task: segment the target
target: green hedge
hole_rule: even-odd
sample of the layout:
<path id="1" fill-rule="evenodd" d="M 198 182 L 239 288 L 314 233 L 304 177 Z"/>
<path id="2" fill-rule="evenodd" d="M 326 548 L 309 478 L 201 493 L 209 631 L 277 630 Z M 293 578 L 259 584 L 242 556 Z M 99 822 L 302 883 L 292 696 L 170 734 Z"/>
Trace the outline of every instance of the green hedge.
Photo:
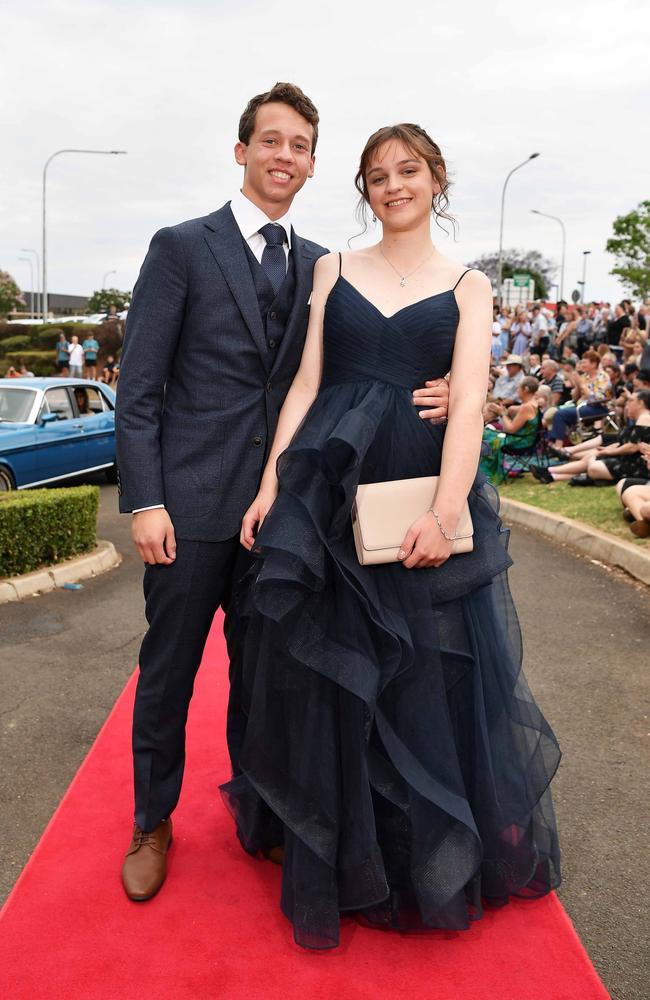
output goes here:
<path id="1" fill-rule="evenodd" d="M 29 334 L 22 334 L 8 337 L 1 341 L 0 342 L 0 352 L 4 354 L 25 349 L 29 349 L 32 343 L 32 340 Z"/>
<path id="2" fill-rule="evenodd" d="M 56 327 L 44 327 L 33 331 L 32 338 L 35 345 L 42 349 L 49 348 L 53 350 L 58 342 L 61 333 L 64 332 L 60 326 Z"/>
<path id="3" fill-rule="evenodd" d="M 3 359 L 5 370 L 12 365 L 18 369 L 23 364 L 37 377 L 47 377 L 56 374 L 55 356 L 52 351 L 46 351 L 26 350 L 28 351 L 12 352 L 7 353 Z"/>
<path id="4" fill-rule="evenodd" d="M 96 544 L 96 526 L 100 489 L 96 486 L 85 485 L 77 487 L 15 491 L 0 494 L 0 578 L 26 573 L 93 549 Z"/>

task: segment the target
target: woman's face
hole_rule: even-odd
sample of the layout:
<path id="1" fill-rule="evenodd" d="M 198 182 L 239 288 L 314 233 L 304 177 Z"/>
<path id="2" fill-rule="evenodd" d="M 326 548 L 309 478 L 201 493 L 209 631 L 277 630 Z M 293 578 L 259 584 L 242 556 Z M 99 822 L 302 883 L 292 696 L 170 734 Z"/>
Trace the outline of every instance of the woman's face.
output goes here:
<path id="1" fill-rule="evenodd" d="M 378 147 L 371 158 L 366 174 L 366 183 L 371 210 L 386 228 L 403 231 L 414 227 L 430 216 L 433 198 L 440 190 L 440 186 L 434 179 L 427 163 L 421 156 L 404 145 L 401 141 L 391 140 Z"/>

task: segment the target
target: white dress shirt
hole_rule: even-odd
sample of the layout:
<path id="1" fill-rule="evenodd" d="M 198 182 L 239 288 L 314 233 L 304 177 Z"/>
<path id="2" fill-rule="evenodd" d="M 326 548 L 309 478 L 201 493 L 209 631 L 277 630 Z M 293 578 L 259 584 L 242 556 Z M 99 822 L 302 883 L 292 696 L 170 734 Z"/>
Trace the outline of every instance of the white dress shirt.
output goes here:
<path id="1" fill-rule="evenodd" d="M 270 220 L 265 213 L 239 190 L 235 194 L 230 202 L 230 207 L 238 227 L 251 250 L 260 264 L 266 241 L 259 231 L 262 227 L 270 222 L 275 222 L 284 227 L 287 239 L 284 244 L 285 256 L 288 262 L 288 256 L 291 245 L 291 220 L 289 212 L 277 220 Z M 141 508 L 133 509 L 132 514 L 145 510 L 164 508 L 164 504 L 157 504 Z"/>

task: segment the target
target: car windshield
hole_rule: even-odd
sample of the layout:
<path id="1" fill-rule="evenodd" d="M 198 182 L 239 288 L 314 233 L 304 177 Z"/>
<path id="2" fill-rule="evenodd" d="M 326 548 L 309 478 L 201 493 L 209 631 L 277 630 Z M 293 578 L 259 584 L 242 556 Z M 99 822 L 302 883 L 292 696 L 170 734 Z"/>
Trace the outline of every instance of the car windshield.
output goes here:
<path id="1" fill-rule="evenodd" d="M 0 422 L 27 422 L 34 402 L 35 393 L 32 389 L 2 387 L 0 390 Z"/>

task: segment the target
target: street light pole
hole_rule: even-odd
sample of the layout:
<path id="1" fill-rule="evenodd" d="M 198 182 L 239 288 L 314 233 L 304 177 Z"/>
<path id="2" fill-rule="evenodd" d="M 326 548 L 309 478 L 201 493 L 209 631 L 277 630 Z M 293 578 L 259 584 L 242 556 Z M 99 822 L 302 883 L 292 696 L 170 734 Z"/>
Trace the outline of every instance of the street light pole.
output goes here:
<path id="1" fill-rule="evenodd" d="M 559 223 L 562 230 L 562 253 L 560 277 L 559 290 L 559 298 L 563 299 L 564 276 L 565 270 L 566 242 L 566 231 L 564 223 L 560 218 L 550 214 L 533 209 L 531 212 L 538 215 L 549 218 Z"/>
<path id="2" fill-rule="evenodd" d="M 581 284 L 582 296 L 582 304 L 585 304 L 586 299 L 585 298 L 586 274 L 587 258 L 592 251 L 588 250 L 583 252 L 583 259 L 582 280 Z"/>
<path id="3" fill-rule="evenodd" d="M 506 177 L 503 185 L 501 201 L 500 228 L 498 264 L 497 285 L 497 301 L 500 308 L 502 301 L 501 287 L 502 283 L 503 245 L 504 209 L 506 188 L 510 178 L 514 172 L 524 166 L 531 160 L 541 155 L 536 151 L 527 158 L 527 159 L 510 170 Z"/>
<path id="4" fill-rule="evenodd" d="M 106 281 L 108 277 L 112 274 L 116 274 L 118 272 L 115 270 L 111 270 L 107 272 L 106 272 L 103 278 L 102 283 L 102 289 L 104 289 L 106 285 Z"/>
<path id="5" fill-rule="evenodd" d="M 40 282 L 41 276 L 40 257 L 38 253 L 35 249 L 27 248 L 21 248 L 21 253 L 29 253 L 34 255 L 36 264 L 36 275 L 38 287 L 36 290 L 37 294 L 36 302 L 39 307 L 39 311 L 41 311 L 40 306 L 40 299 L 41 287 Z"/>
<path id="6" fill-rule="evenodd" d="M 47 243 L 46 220 L 46 186 L 48 166 L 55 157 L 64 153 L 107 155 L 124 155 L 127 151 L 109 150 L 71 149 L 61 149 L 52 154 L 45 163 L 43 171 L 42 192 L 42 314 L 43 322 L 47 323 L 48 306 L 47 283 Z"/>
<path id="7" fill-rule="evenodd" d="M 34 315 L 34 266 L 31 257 L 20 257 L 17 259 L 29 263 L 30 273 L 30 285 L 31 289 L 30 294 L 30 312 L 33 319 Z"/>

